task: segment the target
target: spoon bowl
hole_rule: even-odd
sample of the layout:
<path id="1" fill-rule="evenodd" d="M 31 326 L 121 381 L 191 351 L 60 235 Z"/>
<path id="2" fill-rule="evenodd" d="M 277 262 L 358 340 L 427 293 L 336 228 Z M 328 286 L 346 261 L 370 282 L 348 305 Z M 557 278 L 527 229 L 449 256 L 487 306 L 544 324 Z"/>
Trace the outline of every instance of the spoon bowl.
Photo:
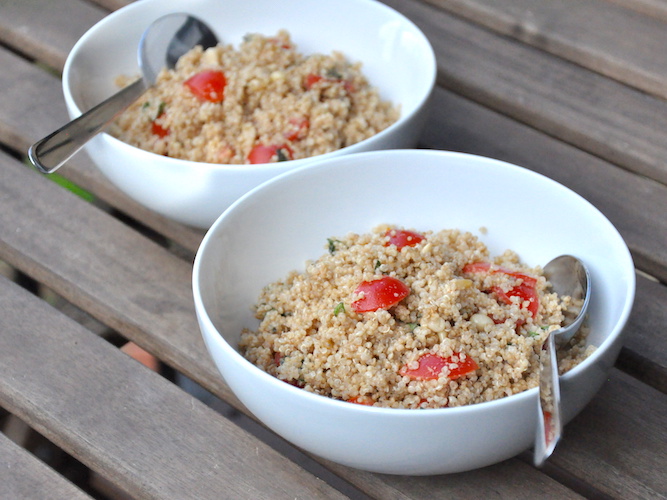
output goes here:
<path id="1" fill-rule="evenodd" d="M 590 300 L 590 273 L 586 265 L 579 259 L 570 255 L 562 255 L 551 260 L 543 269 L 544 275 L 552 286 L 552 291 L 561 296 L 568 296 L 572 298 L 572 303 L 565 312 L 563 326 L 549 334 L 540 354 L 540 368 L 538 410 L 538 421 L 534 452 L 534 464 L 540 467 L 553 452 L 562 434 L 562 426 L 559 377 L 556 352 L 558 348 L 568 343 L 580 328 L 585 318 Z"/>
<path id="2" fill-rule="evenodd" d="M 188 14 L 182 13 L 170 13 L 155 20 L 144 32 L 139 43 L 137 56 L 143 76 L 118 92 L 31 146 L 28 152 L 29 159 L 41 173 L 52 173 L 77 152 L 93 137 L 104 130 L 126 109 L 156 83 L 158 74 L 164 67 L 173 68 L 179 58 L 197 45 L 207 48 L 217 45 L 218 39 L 210 28 L 200 20 Z"/>

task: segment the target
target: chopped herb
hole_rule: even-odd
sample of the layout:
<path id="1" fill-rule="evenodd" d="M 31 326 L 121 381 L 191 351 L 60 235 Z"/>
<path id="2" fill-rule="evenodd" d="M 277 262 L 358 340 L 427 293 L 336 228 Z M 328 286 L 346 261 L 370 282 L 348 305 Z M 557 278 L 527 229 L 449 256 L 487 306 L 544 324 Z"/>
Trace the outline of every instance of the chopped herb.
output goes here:
<path id="1" fill-rule="evenodd" d="M 166 106 L 166 104 L 163 100 L 162 103 L 161 101 L 158 107 L 157 114 L 156 118 L 163 114 Z"/>
<path id="2" fill-rule="evenodd" d="M 329 78 L 333 79 L 337 79 L 339 80 L 343 78 L 341 73 L 340 73 L 336 67 L 328 69 L 325 75 Z"/>
<path id="3" fill-rule="evenodd" d="M 335 306 L 334 311 L 334 315 L 336 316 L 340 313 L 345 311 L 344 303 L 342 302 L 341 302 Z"/>
<path id="4" fill-rule="evenodd" d="M 284 148 L 278 148 L 276 152 L 277 156 L 277 160 L 278 162 L 289 161 L 290 159 L 283 149 Z"/>
<path id="5" fill-rule="evenodd" d="M 335 253 L 337 240 L 331 239 L 332 238 L 327 238 L 328 244 L 328 249 L 330 254 L 331 254 Z"/>
<path id="6" fill-rule="evenodd" d="M 528 332 L 528 334 L 529 336 L 535 338 L 533 337 L 537 337 L 541 334 L 540 333 L 535 331 L 532 331 Z"/>
<path id="7" fill-rule="evenodd" d="M 408 326 L 411 332 L 414 331 L 417 326 L 419 326 L 419 324 L 417 323 L 408 323 Z"/>
<path id="8" fill-rule="evenodd" d="M 381 265 L 381 264 L 380 260 L 377 260 L 375 264 L 374 269 L 377 270 Z"/>
<path id="9" fill-rule="evenodd" d="M 142 108 L 142 109 L 146 109 L 147 108 L 150 106 L 150 103 L 147 101 L 143 103 Z"/>

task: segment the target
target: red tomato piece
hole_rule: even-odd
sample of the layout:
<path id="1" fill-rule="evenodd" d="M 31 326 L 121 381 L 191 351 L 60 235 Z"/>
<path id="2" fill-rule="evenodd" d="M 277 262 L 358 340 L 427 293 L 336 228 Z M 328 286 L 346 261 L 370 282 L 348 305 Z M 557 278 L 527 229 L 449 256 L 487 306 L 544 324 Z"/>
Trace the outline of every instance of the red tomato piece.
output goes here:
<path id="1" fill-rule="evenodd" d="M 154 121 L 153 121 L 151 126 L 151 130 L 152 134 L 157 136 L 161 138 L 165 137 L 169 134 L 169 130 L 164 128 L 159 124 Z"/>
<path id="2" fill-rule="evenodd" d="M 537 292 L 533 286 L 529 286 L 524 283 L 514 287 L 506 293 L 500 287 L 493 287 L 492 291 L 506 304 L 512 304 L 512 297 L 518 297 L 522 303 L 528 301 L 527 309 L 531 312 L 532 316 L 535 317 L 539 308 L 539 300 Z"/>
<path id="3" fill-rule="evenodd" d="M 310 73 L 306 76 L 304 84 L 306 89 L 309 90 L 316 84 L 321 81 L 325 78 L 319 75 Z"/>
<path id="4" fill-rule="evenodd" d="M 379 309 L 388 309 L 397 304 L 403 299 L 409 295 L 409 287 L 399 280 L 393 277 L 385 276 L 371 281 L 365 281 L 359 284 L 355 291 L 356 295 L 363 293 L 363 297 L 350 304 L 356 312 L 368 312 L 375 311 Z"/>
<path id="5" fill-rule="evenodd" d="M 475 262 L 477 263 L 467 264 L 463 267 L 463 273 L 479 273 L 490 272 L 491 274 L 502 273 L 523 280 L 524 284 L 531 286 L 535 286 L 537 282 L 537 279 L 524 273 L 513 271 L 500 267 L 491 268 L 491 264 L 487 262 Z"/>
<path id="6" fill-rule="evenodd" d="M 269 163 L 274 157 L 277 157 L 277 161 L 284 161 L 293 159 L 293 151 L 288 145 L 273 145 L 269 146 L 258 144 L 252 148 L 248 156 L 249 163 L 254 164 Z"/>
<path id="7" fill-rule="evenodd" d="M 374 402 L 370 397 L 366 396 L 356 396 L 346 401 L 351 403 L 369 406 L 373 406 Z"/>
<path id="8" fill-rule="evenodd" d="M 418 367 L 409 369 L 407 365 L 400 369 L 399 374 L 405 376 L 418 380 L 433 380 L 439 378 L 440 374 L 444 367 L 449 366 L 450 370 L 448 377 L 451 381 L 478 369 L 478 365 L 472 357 L 456 353 L 452 356 L 447 358 L 431 353 L 424 353 L 418 360 Z"/>
<path id="9" fill-rule="evenodd" d="M 198 99 L 217 103 L 224 99 L 224 90 L 227 82 L 224 73 L 218 70 L 205 70 L 194 75 L 183 83 Z"/>
<path id="10" fill-rule="evenodd" d="M 390 238 L 384 246 L 395 245 L 399 250 L 406 246 L 415 246 L 419 243 L 424 240 L 424 236 L 413 231 L 405 230 L 389 229 L 385 235 Z"/>
<path id="11" fill-rule="evenodd" d="M 535 287 L 537 283 L 537 279 L 524 273 L 513 271 L 499 267 L 492 267 L 490 263 L 484 262 L 475 262 L 477 263 L 468 264 L 463 267 L 463 273 L 481 273 L 490 272 L 491 274 L 502 273 L 523 281 L 507 292 L 498 287 L 493 287 L 492 290 L 505 304 L 512 304 L 511 297 L 519 297 L 522 302 L 528 301 L 527 309 L 531 312 L 532 316 L 535 317 L 539 308 L 539 298 Z"/>
<path id="12" fill-rule="evenodd" d="M 287 140 L 292 141 L 302 138 L 307 133 L 309 126 L 309 120 L 305 118 L 301 117 L 302 118 L 293 118 L 289 120 L 289 127 L 286 131 L 284 135 Z"/>

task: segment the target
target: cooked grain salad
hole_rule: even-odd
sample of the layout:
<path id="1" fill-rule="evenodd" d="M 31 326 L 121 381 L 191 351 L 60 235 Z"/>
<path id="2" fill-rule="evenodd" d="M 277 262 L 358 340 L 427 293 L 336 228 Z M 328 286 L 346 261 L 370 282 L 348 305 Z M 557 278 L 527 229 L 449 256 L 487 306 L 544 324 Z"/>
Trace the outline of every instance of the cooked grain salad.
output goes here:
<path id="1" fill-rule="evenodd" d="M 473 234 L 456 230 L 418 232 L 382 225 L 367 234 L 352 234 L 327 240 L 328 251 L 316 261 L 307 262 L 305 272 L 291 272 L 285 280 L 266 285 L 255 308 L 260 323 L 257 331 L 243 330 L 239 347 L 246 358 L 275 377 L 311 392 L 354 403 L 394 408 L 432 408 L 453 407 L 498 399 L 538 385 L 538 353 L 549 331 L 558 328 L 571 299 L 551 293 L 540 268 L 527 268 L 511 250 L 491 259 L 487 247 Z M 561 373 L 572 368 L 594 350 L 585 343 L 586 330 L 582 330 L 558 356 Z"/>
<path id="2" fill-rule="evenodd" d="M 383 101 L 361 72 L 361 64 L 348 61 L 342 53 L 303 55 L 298 52 L 287 31 L 279 31 L 275 36 L 269 37 L 257 34 L 247 35 L 238 48 L 222 44 L 206 50 L 198 46 L 180 58 L 174 70 L 162 70 L 155 86 L 116 121 L 112 134 L 130 144 L 158 154 L 194 161 L 229 164 L 253 164 L 305 158 L 333 151 L 359 142 L 385 129 L 399 118 L 399 109 L 389 102 Z M 117 82 L 121 87 L 129 83 L 128 77 L 120 77 Z"/>

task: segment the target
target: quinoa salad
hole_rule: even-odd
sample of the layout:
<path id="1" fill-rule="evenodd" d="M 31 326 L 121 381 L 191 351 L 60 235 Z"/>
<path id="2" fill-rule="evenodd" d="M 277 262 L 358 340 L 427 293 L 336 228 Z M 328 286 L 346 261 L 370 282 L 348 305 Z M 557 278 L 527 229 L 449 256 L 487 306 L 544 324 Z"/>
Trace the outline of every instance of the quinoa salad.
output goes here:
<path id="1" fill-rule="evenodd" d="M 206 50 L 196 47 L 181 57 L 173 70 L 163 69 L 158 77 L 156 85 L 117 119 L 110 133 L 121 140 L 144 150 L 171 157 L 201 162 L 229 164 L 251 164 L 300 159 L 322 154 L 355 144 L 376 134 L 396 121 L 400 113 L 398 107 L 381 99 L 376 88 L 372 87 L 362 73 L 360 63 L 352 63 L 341 53 L 304 55 L 298 52 L 287 31 L 282 30 L 272 37 L 255 34 L 246 35 L 238 49 L 222 44 Z M 130 79 L 124 75 L 115 82 L 121 87 L 130 83 Z"/>
<path id="2" fill-rule="evenodd" d="M 499 399 L 539 385 L 539 352 L 549 332 L 559 328 L 573 299 L 552 293 L 540 267 L 531 268 L 523 264 L 514 250 L 492 258 L 486 246 L 472 233 L 449 229 L 423 232 L 383 225 L 367 233 L 328 238 L 325 255 L 306 263 L 305 272 L 292 271 L 285 279 L 265 286 L 256 305 L 256 316 L 260 321 L 257 331 L 243 330 L 239 350 L 248 360 L 270 374 L 307 391 L 349 402 L 380 407 L 412 409 L 454 407 Z M 559 350 L 559 372 L 564 373 L 586 358 L 595 348 L 586 344 L 587 328 L 582 328 L 566 347 Z"/>

